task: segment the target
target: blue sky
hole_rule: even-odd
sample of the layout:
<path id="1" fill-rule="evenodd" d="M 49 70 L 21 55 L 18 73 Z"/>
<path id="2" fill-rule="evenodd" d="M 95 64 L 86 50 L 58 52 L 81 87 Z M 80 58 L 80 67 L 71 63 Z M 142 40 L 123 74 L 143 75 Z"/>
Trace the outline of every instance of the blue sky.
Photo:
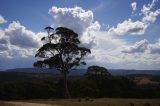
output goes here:
<path id="1" fill-rule="evenodd" d="M 160 0 L 93 0 L 38 0 L 0 0 L 0 41 L 1 45 L 0 50 L 0 68 L 13 68 L 28 67 L 32 67 L 33 60 L 35 62 L 34 54 L 38 47 L 42 45 L 40 42 L 40 38 L 45 35 L 43 28 L 49 25 L 55 26 L 63 26 L 68 27 L 74 29 L 78 33 L 83 44 L 90 48 L 92 50 L 92 54 L 86 58 L 89 65 L 95 64 L 104 66 L 108 68 L 138 69 L 160 69 L 160 26 Z"/>

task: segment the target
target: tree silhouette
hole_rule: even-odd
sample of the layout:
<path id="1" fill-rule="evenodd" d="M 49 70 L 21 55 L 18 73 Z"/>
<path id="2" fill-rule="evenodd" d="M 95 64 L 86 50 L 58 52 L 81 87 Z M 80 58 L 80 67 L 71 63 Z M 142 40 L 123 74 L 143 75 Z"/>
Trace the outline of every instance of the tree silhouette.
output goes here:
<path id="1" fill-rule="evenodd" d="M 35 67 L 46 68 L 54 68 L 60 71 L 63 76 L 64 80 L 65 92 L 65 97 L 68 98 L 70 97 L 69 91 L 67 85 L 67 75 L 68 75 L 70 70 L 73 69 L 82 64 L 82 65 L 86 65 L 84 58 L 85 57 L 87 53 L 91 53 L 90 49 L 88 49 L 84 47 L 80 47 L 80 42 L 78 38 L 78 34 L 73 31 L 73 30 L 63 27 L 57 27 L 55 30 L 51 27 L 46 27 L 45 30 L 46 30 L 48 34 L 47 36 L 42 38 L 41 40 L 47 42 L 41 47 L 40 47 L 35 56 L 41 58 L 41 60 L 39 60 L 33 64 Z"/>
<path id="2" fill-rule="evenodd" d="M 108 72 L 108 70 L 106 68 L 98 66 L 93 65 L 93 66 L 88 67 L 87 72 L 85 74 L 86 77 L 89 78 L 97 78 L 95 77 L 104 78 L 108 78 L 113 76 Z"/>

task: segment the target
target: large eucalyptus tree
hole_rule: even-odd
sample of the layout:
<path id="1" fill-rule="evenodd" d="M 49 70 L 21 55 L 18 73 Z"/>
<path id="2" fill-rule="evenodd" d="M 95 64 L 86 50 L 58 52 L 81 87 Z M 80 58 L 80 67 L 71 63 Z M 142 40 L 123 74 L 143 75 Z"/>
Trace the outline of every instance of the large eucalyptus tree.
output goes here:
<path id="1" fill-rule="evenodd" d="M 78 34 L 73 31 L 73 30 L 63 27 L 57 27 L 55 30 L 51 27 L 46 27 L 45 29 L 47 32 L 47 36 L 43 37 L 41 40 L 45 42 L 45 44 L 43 46 L 39 48 L 35 56 L 40 58 L 40 60 L 36 61 L 34 64 L 35 67 L 46 68 L 54 68 L 60 71 L 63 76 L 64 80 L 65 93 L 65 97 L 68 98 L 70 97 L 69 91 L 67 85 L 67 76 L 72 68 L 73 69 L 74 69 L 81 64 L 84 65 L 86 64 L 84 60 L 84 57 L 88 54 L 86 53 L 91 53 L 90 49 L 83 47 L 80 46 L 80 42 L 78 38 Z"/>

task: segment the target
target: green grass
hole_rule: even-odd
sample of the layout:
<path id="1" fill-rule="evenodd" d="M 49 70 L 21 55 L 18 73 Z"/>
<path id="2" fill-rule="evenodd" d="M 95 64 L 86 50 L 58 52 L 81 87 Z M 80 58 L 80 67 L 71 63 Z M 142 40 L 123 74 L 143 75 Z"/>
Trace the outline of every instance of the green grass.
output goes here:
<path id="1" fill-rule="evenodd" d="M 41 103 L 54 105 L 67 106 L 160 106 L 160 99 L 110 99 L 106 98 L 98 99 L 90 99 L 86 98 L 88 99 L 58 99 L 42 100 L 34 100 L 24 101 L 27 102 Z"/>

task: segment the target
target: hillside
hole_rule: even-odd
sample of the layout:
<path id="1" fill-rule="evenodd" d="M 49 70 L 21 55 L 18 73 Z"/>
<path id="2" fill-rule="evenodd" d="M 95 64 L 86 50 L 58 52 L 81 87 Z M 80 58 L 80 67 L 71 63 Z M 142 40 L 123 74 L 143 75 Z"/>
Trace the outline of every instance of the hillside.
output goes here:
<path id="1" fill-rule="evenodd" d="M 108 70 L 112 75 L 119 76 L 133 75 L 135 74 L 140 75 L 144 74 L 149 75 L 160 75 L 160 70 L 138 70 L 122 69 L 110 69 Z M 55 69 L 46 69 L 40 70 L 36 68 L 17 68 L 15 69 L 9 69 L 4 71 L 9 72 L 17 72 L 32 73 L 47 73 L 56 74 L 60 74 L 59 71 L 58 71 Z M 78 69 L 74 70 L 71 70 L 70 73 L 71 76 L 76 75 L 83 75 L 86 71 L 86 69 Z"/>

